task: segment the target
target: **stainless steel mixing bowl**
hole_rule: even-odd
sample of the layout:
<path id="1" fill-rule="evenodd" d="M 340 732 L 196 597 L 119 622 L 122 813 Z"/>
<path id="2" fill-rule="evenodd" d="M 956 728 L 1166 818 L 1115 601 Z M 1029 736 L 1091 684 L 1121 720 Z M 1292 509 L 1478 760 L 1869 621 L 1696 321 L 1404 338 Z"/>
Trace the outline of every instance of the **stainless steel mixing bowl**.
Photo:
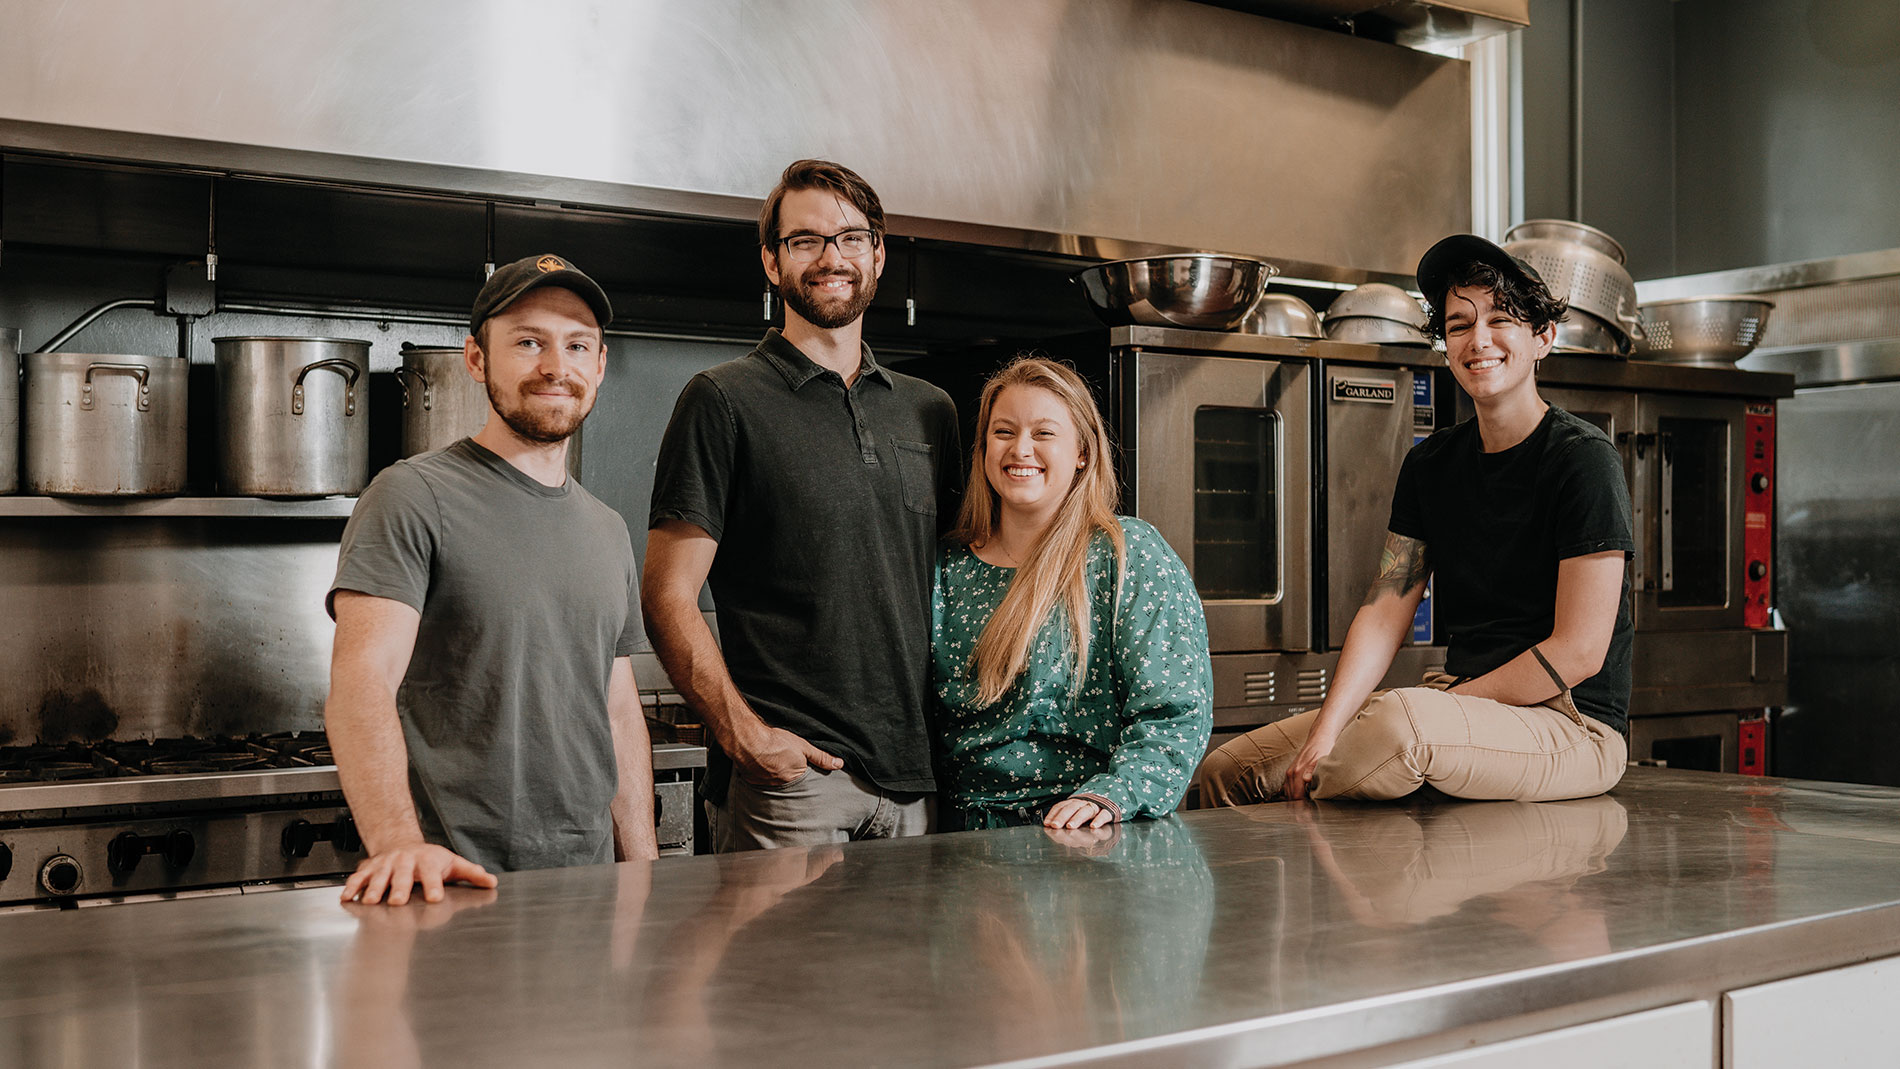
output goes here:
<path id="1" fill-rule="evenodd" d="M 1564 320 L 1558 323 L 1554 352 L 1627 358 L 1631 344 L 1627 336 L 1595 316 L 1573 308 Z"/>
<path id="2" fill-rule="evenodd" d="M 1626 253 L 1620 243 L 1602 230 L 1575 221 L 1555 219 L 1537 219 L 1520 222 L 1505 233 L 1505 242 L 1549 239 L 1587 246 L 1613 258 L 1619 264 L 1626 264 Z"/>
<path id="3" fill-rule="evenodd" d="M 1325 336 L 1319 315 L 1302 299 L 1291 294 L 1267 293 L 1262 296 L 1245 318 L 1240 327 L 1242 333 L 1311 339 L 1319 339 Z"/>
<path id="4" fill-rule="evenodd" d="M 1431 341 L 1419 327 L 1391 319 L 1372 316 L 1337 317 L 1329 315 L 1324 325 L 1327 338 L 1336 341 L 1383 345 L 1429 346 Z"/>
<path id="5" fill-rule="evenodd" d="M 1418 300 L 1399 287 L 1388 283 L 1371 282 L 1356 287 L 1338 296 L 1328 308 L 1326 316 L 1327 321 L 1361 317 L 1370 317 L 1394 321 L 1416 328 L 1426 320 L 1427 312 Z"/>
<path id="6" fill-rule="evenodd" d="M 1217 254 L 1186 254 L 1115 261 L 1091 266 L 1073 276 L 1097 316 L 1111 326 L 1130 324 L 1212 330 L 1231 330 L 1238 326 L 1261 296 L 1277 268 L 1260 260 Z"/>

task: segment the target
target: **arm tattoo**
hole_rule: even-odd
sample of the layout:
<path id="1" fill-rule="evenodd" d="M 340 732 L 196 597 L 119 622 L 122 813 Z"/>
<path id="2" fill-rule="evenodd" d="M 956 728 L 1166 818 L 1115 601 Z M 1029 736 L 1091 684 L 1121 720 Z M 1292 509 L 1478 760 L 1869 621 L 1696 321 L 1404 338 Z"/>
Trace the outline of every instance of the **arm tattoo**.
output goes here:
<path id="1" fill-rule="evenodd" d="M 1381 558 L 1379 572 L 1369 588 L 1364 604 L 1370 605 L 1388 593 L 1403 597 L 1425 582 L 1430 570 L 1424 542 L 1388 532 Z"/>

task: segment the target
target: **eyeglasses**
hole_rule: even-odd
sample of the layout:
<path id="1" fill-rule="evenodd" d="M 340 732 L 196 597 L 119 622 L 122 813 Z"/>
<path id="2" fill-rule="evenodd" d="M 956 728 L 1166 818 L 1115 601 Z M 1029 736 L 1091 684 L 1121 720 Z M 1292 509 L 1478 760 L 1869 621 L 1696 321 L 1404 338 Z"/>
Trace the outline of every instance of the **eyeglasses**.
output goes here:
<path id="1" fill-rule="evenodd" d="M 835 244 L 843 258 L 854 259 L 869 254 L 878 246 L 878 236 L 873 230 L 861 228 L 842 230 L 834 235 L 798 234 L 778 239 L 778 243 L 783 244 L 790 259 L 801 263 L 815 261 L 821 257 L 827 245 Z"/>

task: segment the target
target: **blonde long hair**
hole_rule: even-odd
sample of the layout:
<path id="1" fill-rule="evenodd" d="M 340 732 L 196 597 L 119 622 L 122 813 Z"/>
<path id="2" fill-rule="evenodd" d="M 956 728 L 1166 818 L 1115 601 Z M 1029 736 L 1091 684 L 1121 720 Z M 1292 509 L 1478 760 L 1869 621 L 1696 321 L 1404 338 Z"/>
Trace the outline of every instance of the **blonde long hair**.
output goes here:
<path id="1" fill-rule="evenodd" d="M 1090 542 L 1096 530 L 1106 532 L 1114 548 L 1118 592 L 1125 559 L 1125 542 L 1116 511 L 1119 496 L 1104 422 L 1085 381 L 1073 369 L 1040 356 L 1021 355 L 989 379 L 982 392 L 969 479 L 955 527 L 945 538 L 952 543 L 971 547 L 987 544 L 995 535 L 1001 501 L 988 480 L 985 464 L 993 405 L 1005 388 L 1029 385 L 1050 392 L 1067 405 L 1080 440 L 1082 465 L 1049 526 L 1032 546 L 1012 578 L 1006 594 L 979 637 L 973 657 L 978 683 L 977 706 L 986 708 L 1000 698 L 1023 672 L 1035 637 L 1060 602 L 1066 611 L 1075 663 L 1074 688 L 1079 690 L 1086 671 L 1092 625 L 1091 600 L 1086 566 Z"/>

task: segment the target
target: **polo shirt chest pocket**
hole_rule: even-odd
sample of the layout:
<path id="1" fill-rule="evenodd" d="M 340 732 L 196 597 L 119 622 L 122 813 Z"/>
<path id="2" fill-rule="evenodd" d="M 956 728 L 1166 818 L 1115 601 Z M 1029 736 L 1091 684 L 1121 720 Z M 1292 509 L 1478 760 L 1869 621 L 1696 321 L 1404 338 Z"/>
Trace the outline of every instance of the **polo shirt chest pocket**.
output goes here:
<path id="1" fill-rule="evenodd" d="M 936 515 L 938 511 L 936 492 L 936 450 L 934 446 L 924 443 L 893 439 L 904 506 L 909 511 L 924 515 Z"/>

